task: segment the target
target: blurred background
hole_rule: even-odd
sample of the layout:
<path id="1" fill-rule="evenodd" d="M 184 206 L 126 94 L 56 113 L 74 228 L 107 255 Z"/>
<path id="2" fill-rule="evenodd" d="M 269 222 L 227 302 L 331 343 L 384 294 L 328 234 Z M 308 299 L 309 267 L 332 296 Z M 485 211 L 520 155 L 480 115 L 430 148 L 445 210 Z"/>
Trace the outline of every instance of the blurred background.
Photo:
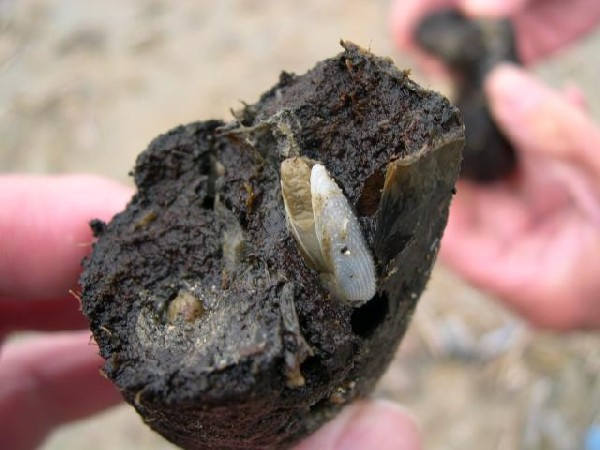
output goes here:
<path id="1" fill-rule="evenodd" d="M 395 49 L 388 32 L 388 0 L 226 0 L 222 1 L 176 0 L 0 0 L 0 172 L 56 173 L 93 172 L 127 183 L 136 157 L 154 137 L 181 123 L 210 118 L 231 118 L 229 111 L 243 101 L 251 103 L 277 80 L 280 70 L 303 73 L 320 60 L 340 52 L 339 38 L 350 39 L 380 55 L 392 57 L 401 68 L 413 68 L 413 78 L 424 85 L 447 93 L 448 86 L 433 84 L 417 71 L 412 60 Z M 589 334 L 553 335 L 532 330 L 489 298 L 464 284 L 438 265 L 403 344 L 374 395 L 395 400 L 410 409 L 421 423 L 426 449 L 582 449 L 586 435 L 600 426 L 600 336 Z M 43 450 L 74 449 L 174 449 L 140 422 L 132 408 L 124 405 L 92 418 L 58 430 L 43 446 Z M 532 69 L 556 88 L 573 81 L 584 90 L 594 119 L 600 120 L 600 29 L 572 47 Z"/>

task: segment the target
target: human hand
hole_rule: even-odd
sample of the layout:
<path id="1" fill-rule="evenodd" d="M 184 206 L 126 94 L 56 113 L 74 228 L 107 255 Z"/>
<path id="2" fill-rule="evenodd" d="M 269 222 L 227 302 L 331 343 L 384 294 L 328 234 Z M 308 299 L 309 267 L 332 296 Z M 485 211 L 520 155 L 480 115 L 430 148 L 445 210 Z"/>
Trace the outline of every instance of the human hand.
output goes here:
<path id="1" fill-rule="evenodd" d="M 108 221 L 115 212 L 121 210 L 132 194 L 130 190 L 113 182 L 90 176 L 43 177 L 21 176 L 0 176 L 0 304 L 0 340 L 12 331 L 31 330 L 50 331 L 88 329 L 77 302 L 68 292 L 77 283 L 81 259 L 89 252 L 92 237 L 88 222 L 92 217 Z M 111 383 L 100 376 L 101 359 L 88 331 L 63 331 L 5 345 L 0 352 L 0 449 L 29 450 L 40 444 L 48 433 L 61 424 L 87 416 L 118 403 L 122 397 Z M 420 448 L 419 436 L 413 421 L 399 408 L 391 403 L 376 401 L 362 401 L 345 409 L 338 417 L 301 443 L 296 450 L 323 449 L 364 449 L 368 448 L 416 450 Z"/>
<path id="2" fill-rule="evenodd" d="M 98 374 L 102 361 L 88 331 L 58 331 L 88 329 L 75 298 L 69 294 L 69 289 L 76 286 L 81 260 L 90 249 L 92 237 L 88 221 L 95 216 L 108 220 L 114 212 L 121 210 L 132 193 L 116 183 L 89 176 L 47 177 L 17 176 L 0 177 L 0 298 L 0 340 L 12 331 L 31 330 L 57 332 L 2 346 L 0 354 L 0 448 L 18 450 L 35 448 L 52 429 L 66 422 L 81 418 L 118 403 L 121 397 L 112 384 Z"/>
<path id="3" fill-rule="evenodd" d="M 510 16 L 516 33 L 518 54 L 522 63 L 528 64 L 542 58 L 586 33 L 600 22 L 600 3 L 596 0 L 574 0 L 567 2 L 563 0 L 394 0 L 389 21 L 395 43 L 402 49 L 416 53 L 425 70 L 432 72 L 445 72 L 440 63 L 427 56 L 417 48 L 413 38 L 414 29 L 425 15 L 436 10 L 453 7 L 460 9 L 466 16 L 491 16 L 495 17 Z"/>
<path id="4" fill-rule="evenodd" d="M 466 182 L 458 183 L 458 194 L 452 203 L 449 221 L 441 247 L 441 259 L 470 282 L 499 296 L 509 305 L 536 325 L 556 329 L 594 328 L 600 326 L 600 154 L 598 148 L 600 129 L 587 115 L 576 92 L 571 90 L 568 99 L 552 91 L 517 67 L 506 64 L 497 67 L 486 80 L 486 89 L 492 113 L 501 129 L 519 151 L 519 171 L 514 178 L 484 187 Z"/>

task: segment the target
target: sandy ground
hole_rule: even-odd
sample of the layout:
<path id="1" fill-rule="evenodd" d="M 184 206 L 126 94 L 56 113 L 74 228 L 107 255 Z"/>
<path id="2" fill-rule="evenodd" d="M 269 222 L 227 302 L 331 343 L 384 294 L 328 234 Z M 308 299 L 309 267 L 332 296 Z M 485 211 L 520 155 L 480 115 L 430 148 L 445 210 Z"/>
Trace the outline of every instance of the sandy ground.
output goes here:
<path id="1" fill-rule="evenodd" d="M 199 119 L 230 118 L 229 109 L 243 101 L 254 102 L 260 93 L 274 83 L 281 69 L 302 73 L 319 60 L 339 52 L 339 38 L 350 39 L 380 54 L 393 56 L 400 67 L 412 67 L 412 61 L 395 51 L 387 31 L 388 1 L 346 0 L 309 0 L 301 2 L 274 0 L 179 1 L 157 0 L 0 0 L 0 171 L 45 173 L 92 172 L 130 183 L 127 175 L 137 155 L 154 136 L 179 124 Z M 375 395 L 395 400 L 410 408 L 421 423 L 426 449 L 581 449 L 588 428 L 600 424 L 600 336 L 588 334 L 561 336 L 532 331 L 486 296 L 465 285 L 443 268 L 437 268 L 399 353 Z M 130 407 L 123 406 L 60 430 L 48 439 L 42 449 L 165 449 L 174 448 L 144 426 Z M 569 81 L 578 84 L 587 96 L 593 117 L 600 118 L 600 31 L 534 69 L 556 88 Z M 439 90 L 445 86 L 432 85 L 415 72 L 416 79 Z"/>

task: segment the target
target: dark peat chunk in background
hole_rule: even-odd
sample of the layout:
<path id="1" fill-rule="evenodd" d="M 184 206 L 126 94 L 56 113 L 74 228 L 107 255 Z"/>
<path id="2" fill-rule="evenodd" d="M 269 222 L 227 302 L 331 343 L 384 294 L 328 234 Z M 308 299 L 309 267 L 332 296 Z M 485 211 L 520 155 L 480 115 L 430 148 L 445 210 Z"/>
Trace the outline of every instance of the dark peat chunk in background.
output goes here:
<path id="1" fill-rule="evenodd" d="M 491 182 L 506 178 L 515 172 L 517 162 L 514 149 L 497 126 L 491 115 L 484 89 L 484 81 L 487 74 L 499 63 L 504 61 L 518 63 L 513 26 L 509 19 L 472 19 L 464 16 L 456 10 L 450 9 L 435 12 L 425 17 L 415 30 L 415 40 L 425 51 L 438 58 L 449 68 L 456 85 L 456 105 L 460 111 L 465 124 L 465 145 L 461 173 L 460 177 L 482 183 Z"/>

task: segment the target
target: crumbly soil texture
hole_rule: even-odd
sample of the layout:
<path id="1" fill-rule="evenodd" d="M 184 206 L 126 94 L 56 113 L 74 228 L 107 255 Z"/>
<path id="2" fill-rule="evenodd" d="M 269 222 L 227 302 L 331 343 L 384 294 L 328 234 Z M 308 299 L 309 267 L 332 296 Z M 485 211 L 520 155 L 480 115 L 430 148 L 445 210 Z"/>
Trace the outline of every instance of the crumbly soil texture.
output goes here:
<path id="1" fill-rule="evenodd" d="M 388 59 L 380 58 L 353 44 L 343 41 L 344 52 L 319 64 L 302 76 L 282 72 L 278 83 L 253 104 L 244 107 L 231 122 L 212 120 L 182 125 L 157 138 L 138 157 L 133 174 L 138 190 L 126 208 L 109 222 L 91 221 L 97 239 L 81 278 L 83 309 L 105 362 L 103 370 L 151 428 L 185 449 L 286 449 L 334 416 L 345 404 L 368 394 L 388 365 L 404 333 L 429 276 L 441 238 L 459 170 L 464 134 L 458 110 L 439 94 L 422 89 Z M 324 164 L 345 194 L 354 209 L 377 267 L 377 295 L 358 309 L 332 298 L 315 271 L 306 265 L 287 227 L 278 171 L 283 159 L 301 155 Z"/>

